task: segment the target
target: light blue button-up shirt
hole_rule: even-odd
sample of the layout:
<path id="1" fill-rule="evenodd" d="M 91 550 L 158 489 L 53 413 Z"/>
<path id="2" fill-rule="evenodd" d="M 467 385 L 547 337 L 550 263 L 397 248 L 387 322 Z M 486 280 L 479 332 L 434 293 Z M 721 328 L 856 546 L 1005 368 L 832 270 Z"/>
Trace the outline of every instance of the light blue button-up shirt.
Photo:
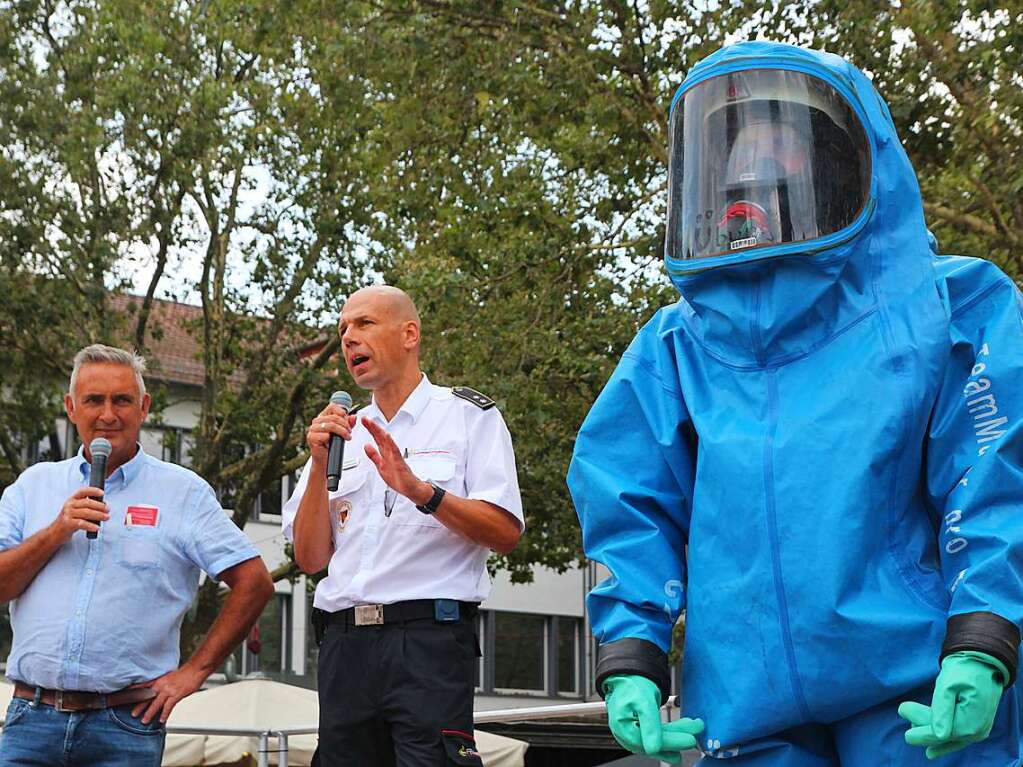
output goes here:
<path id="1" fill-rule="evenodd" d="M 181 621 L 195 598 L 202 569 L 214 578 L 230 567 L 257 556 L 258 552 L 222 509 L 209 485 L 191 470 L 147 456 L 140 447 L 132 460 L 117 469 L 106 481 L 105 498 L 110 514 L 95 540 L 88 540 L 84 531 L 77 532 L 53 556 L 19 597 L 10 603 L 13 644 L 7 663 L 7 676 L 13 680 L 52 689 L 110 692 L 157 677 L 178 667 Z M 53 522 L 69 495 L 88 483 L 89 466 L 80 450 L 78 456 L 61 462 L 36 464 L 26 470 L 0 497 L 0 550 L 11 549 Z M 157 526 L 126 525 L 126 510 L 133 505 L 157 506 Z"/>

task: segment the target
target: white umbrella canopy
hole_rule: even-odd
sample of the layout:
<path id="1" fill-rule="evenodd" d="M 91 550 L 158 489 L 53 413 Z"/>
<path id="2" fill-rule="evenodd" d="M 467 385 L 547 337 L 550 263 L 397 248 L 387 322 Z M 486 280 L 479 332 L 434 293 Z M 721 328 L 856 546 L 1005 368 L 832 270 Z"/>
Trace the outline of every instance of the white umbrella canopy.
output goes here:
<path id="1" fill-rule="evenodd" d="M 14 685 L 0 678 L 0 721 L 2 721 L 3 715 L 13 697 L 14 689 Z"/>
<path id="2" fill-rule="evenodd" d="M 205 760 L 206 737 L 201 735 L 167 735 L 165 749 L 161 765 L 186 765 L 191 766 L 213 764 Z"/>
<path id="3" fill-rule="evenodd" d="M 264 679 L 250 679 L 220 686 L 199 692 L 181 701 L 174 709 L 168 723 L 169 727 L 212 727 L 267 730 L 315 726 L 318 720 L 318 699 L 315 691 Z M 169 734 L 167 740 L 163 762 L 164 767 L 186 767 L 236 762 L 246 753 L 258 755 L 259 737 L 188 735 Z M 316 735 L 289 736 L 289 764 L 294 765 L 309 765 L 317 740 Z M 201 746 L 197 760 L 195 749 L 196 742 Z M 271 754 L 271 764 L 276 764 L 276 754 Z M 276 749 L 276 743 L 272 741 L 269 748 Z"/>
<path id="4" fill-rule="evenodd" d="M 250 679 L 205 690 L 188 697 L 176 706 L 168 724 L 172 727 L 188 726 L 270 730 L 315 726 L 318 720 L 318 699 L 315 691 L 264 679 Z M 236 762 L 247 753 L 257 755 L 259 746 L 259 737 L 169 734 L 163 760 L 164 767 L 188 767 Z M 527 743 L 510 738 L 477 731 L 476 743 L 486 767 L 523 767 Z M 317 735 L 292 735 L 288 739 L 290 765 L 309 766 L 317 741 Z M 277 764 L 275 753 L 270 753 L 270 764 Z M 276 742 L 271 739 L 270 748 L 277 749 Z"/>
<path id="5" fill-rule="evenodd" d="M 481 755 L 485 767 L 524 767 L 525 761 L 525 756 L 529 743 L 512 738 L 476 730 L 475 737 L 477 748 Z"/>

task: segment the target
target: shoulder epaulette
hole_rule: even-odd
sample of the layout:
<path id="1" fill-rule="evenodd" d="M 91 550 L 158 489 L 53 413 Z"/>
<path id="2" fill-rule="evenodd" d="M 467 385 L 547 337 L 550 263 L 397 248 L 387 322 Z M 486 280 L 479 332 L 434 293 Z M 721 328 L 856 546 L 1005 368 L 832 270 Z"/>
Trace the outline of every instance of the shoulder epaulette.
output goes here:
<path id="1" fill-rule="evenodd" d="M 496 405 L 495 401 L 483 394 L 469 387 L 461 386 L 456 386 L 451 389 L 454 395 L 470 402 L 484 411 Z"/>

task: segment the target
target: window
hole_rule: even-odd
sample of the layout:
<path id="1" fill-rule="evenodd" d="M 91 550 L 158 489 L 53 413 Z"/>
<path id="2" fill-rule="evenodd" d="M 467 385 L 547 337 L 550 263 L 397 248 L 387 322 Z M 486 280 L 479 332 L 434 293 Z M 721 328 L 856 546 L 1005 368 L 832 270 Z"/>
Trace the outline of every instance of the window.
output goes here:
<path id="1" fill-rule="evenodd" d="M 581 662 L 582 620 L 578 617 L 525 614 L 485 610 L 480 612 L 479 638 L 484 651 L 476 676 L 476 690 L 484 694 L 503 693 L 532 693 L 553 697 L 562 696 L 579 697 L 582 691 Z"/>
<path id="2" fill-rule="evenodd" d="M 68 428 L 69 440 L 68 447 L 65 454 L 68 457 L 72 457 L 76 455 L 81 446 L 81 441 L 76 427 L 75 427 L 69 423 Z"/>
<path id="3" fill-rule="evenodd" d="M 165 454 L 164 447 L 164 431 L 160 429 L 145 427 L 140 430 L 139 440 L 145 453 L 150 456 L 163 459 Z"/>
<path id="4" fill-rule="evenodd" d="M 162 448 L 161 457 L 164 461 L 175 463 L 180 463 L 181 445 L 183 430 L 174 428 L 167 428 L 163 430 L 161 441 Z"/>
<path id="5" fill-rule="evenodd" d="M 485 667 L 484 665 L 486 652 L 484 650 L 479 658 L 478 657 L 474 669 L 474 690 L 479 691 L 484 691 Z M 476 634 L 478 645 L 481 649 L 486 647 L 486 638 L 485 633 L 487 620 L 484 612 L 480 611 L 476 618 Z"/>
<path id="6" fill-rule="evenodd" d="M 305 663 L 306 675 L 310 677 L 314 680 L 317 679 L 319 647 L 316 642 L 315 630 L 311 623 L 307 624 L 306 639 L 306 656 Z M 313 600 L 315 591 L 312 589 L 307 589 L 306 597 L 307 601 L 307 616 L 311 617 L 313 614 Z"/>
<path id="7" fill-rule="evenodd" d="M 283 478 L 279 481 L 275 481 L 259 495 L 257 507 L 256 519 L 261 519 L 265 517 L 270 516 L 277 518 L 281 515 L 283 503 L 282 496 L 286 479 Z"/>
<path id="8" fill-rule="evenodd" d="M 226 511 L 233 511 L 239 482 L 229 480 L 222 483 L 217 489 L 218 498 L 221 505 Z M 225 467 L 243 459 L 249 452 L 244 446 L 234 443 L 225 446 L 220 452 L 220 466 Z"/>
<path id="9" fill-rule="evenodd" d="M 287 474 L 273 482 L 258 495 L 252 507 L 251 520 L 256 521 L 268 516 L 271 523 L 279 523 L 284 501 L 289 497 L 292 488 L 296 484 L 294 474 Z M 225 510 L 232 511 L 235 504 L 238 490 L 241 485 L 240 480 L 229 480 L 220 485 L 218 493 L 219 501 Z M 248 449 L 236 445 L 226 448 L 222 453 L 223 459 L 221 464 L 225 467 L 258 450 L 258 446 Z M 189 434 L 183 441 L 183 452 L 189 454 L 188 462 L 182 465 L 191 465 L 190 454 L 194 444 Z"/>
<path id="10" fill-rule="evenodd" d="M 190 467 L 193 465 L 193 453 L 195 445 L 194 437 L 190 431 L 184 430 L 179 430 L 179 447 L 177 461 L 181 466 Z"/>
<path id="11" fill-rule="evenodd" d="M 251 652 L 248 636 L 226 661 L 223 668 L 228 677 L 249 675 L 259 673 L 275 677 L 291 671 L 291 594 L 277 594 L 266 606 L 257 622 L 260 645 L 258 653 Z"/>
<path id="12" fill-rule="evenodd" d="M 186 466 L 191 466 L 191 452 L 195 444 L 190 431 L 180 428 L 161 426 L 148 426 L 141 429 L 139 440 L 144 450 L 147 454 L 167 462 L 175 463 Z"/>
<path id="13" fill-rule="evenodd" d="M 257 623 L 259 628 L 260 650 L 258 654 L 249 652 L 250 657 L 245 673 L 258 671 L 271 674 L 284 672 L 290 670 L 289 646 L 290 642 L 290 594 L 277 594 L 266 606 Z"/>
<path id="14" fill-rule="evenodd" d="M 494 669 L 494 688 L 508 690 L 542 691 L 546 689 L 545 661 L 546 655 L 546 616 L 498 612 L 495 616 Z"/>
<path id="15" fill-rule="evenodd" d="M 174 429 L 166 429 L 162 436 L 162 444 L 161 459 L 168 462 L 178 463 L 179 443 L 179 437 L 178 430 Z"/>
<path id="16" fill-rule="evenodd" d="M 552 619 L 556 624 L 556 677 L 557 681 L 556 692 L 563 694 L 575 694 L 579 692 L 578 675 L 578 631 L 579 621 L 575 618 L 559 616 Z"/>
<path id="17" fill-rule="evenodd" d="M 28 440 L 25 450 L 26 463 L 30 465 L 38 462 L 63 460 L 74 455 L 80 444 L 77 439 L 77 432 L 72 424 L 64 418 L 58 418 L 53 422 L 53 427 L 36 441 Z"/>

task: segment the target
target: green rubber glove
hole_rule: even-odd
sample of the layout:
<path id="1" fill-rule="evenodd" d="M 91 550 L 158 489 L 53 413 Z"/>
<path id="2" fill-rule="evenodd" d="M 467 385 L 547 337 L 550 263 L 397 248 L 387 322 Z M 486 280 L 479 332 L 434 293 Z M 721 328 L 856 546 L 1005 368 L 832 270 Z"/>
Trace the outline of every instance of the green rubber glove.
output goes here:
<path id="1" fill-rule="evenodd" d="M 660 715 L 660 693 L 656 684 L 645 677 L 637 675 L 619 675 L 609 677 L 603 682 L 609 726 L 614 737 L 621 746 L 632 753 L 649 755 L 662 761 L 678 764 L 681 760 L 680 751 L 696 747 L 696 736 L 704 730 L 704 722 L 686 718 L 663 724 Z"/>
<path id="2" fill-rule="evenodd" d="M 1009 679 L 1009 672 L 1000 661 L 984 653 L 971 651 L 964 651 L 948 655 L 942 662 L 930 707 L 914 702 L 903 702 L 897 712 L 913 725 L 904 736 L 909 745 L 926 747 L 926 756 L 931 760 L 986 739 L 991 732 L 1005 681 Z"/>

